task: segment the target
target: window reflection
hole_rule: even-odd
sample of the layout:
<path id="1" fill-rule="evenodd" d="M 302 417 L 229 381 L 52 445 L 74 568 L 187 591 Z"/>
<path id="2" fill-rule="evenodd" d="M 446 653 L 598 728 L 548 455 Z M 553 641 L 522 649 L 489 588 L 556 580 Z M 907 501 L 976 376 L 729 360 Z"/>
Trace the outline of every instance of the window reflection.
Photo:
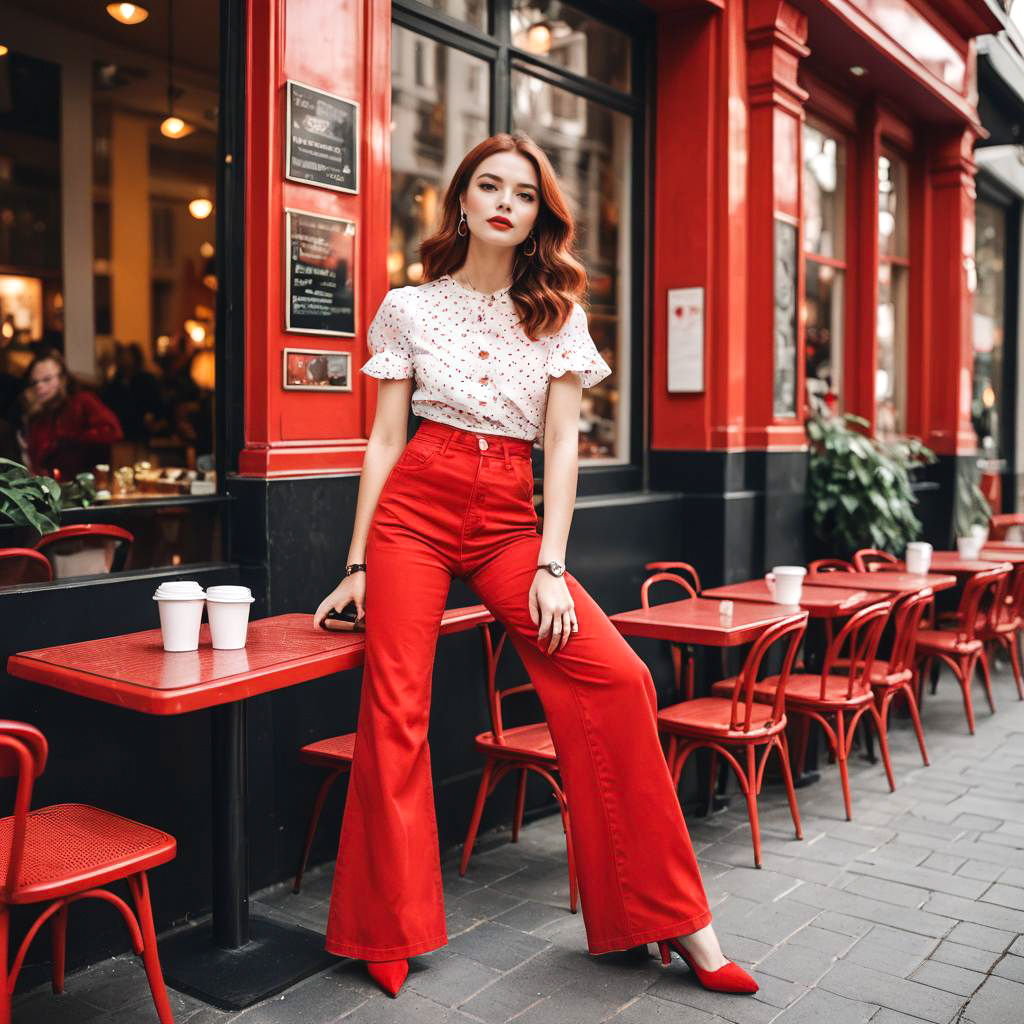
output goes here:
<path id="1" fill-rule="evenodd" d="M 421 0 L 428 6 L 451 17 L 467 23 L 482 30 L 487 30 L 487 0 Z"/>
<path id="2" fill-rule="evenodd" d="M 512 73 L 513 125 L 528 131 L 549 156 L 576 219 L 578 253 L 588 271 L 590 331 L 601 354 L 614 371 L 608 378 L 583 392 L 580 456 L 612 458 L 626 457 L 628 445 L 625 403 L 619 399 L 628 391 L 626 354 L 628 347 L 631 257 L 630 232 L 632 121 L 626 116 L 522 72 Z"/>
<path id="3" fill-rule="evenodd" d="M 418 252 L 421 240 L 435 228 L 445 188 L 464 154 L 489 134 L 490 92 L 488 66 L 484 61 L 396 25 L 392 37 L 392 137 L 391 233 L 388 257 L 389 280 L 393 287 L 423 282 Z"/>
<path id="4" fill-rule="evenodd" d="M 846 209 L 846 140 L 827 128 L 809 122 L 804 126 L 803 143 L 804 244 L 806 260 L 804 310 L 805 334 L 805 385 L 809 401 L 838 410 L 841 406 L 843 346 L 844 294 L 846 270 L 845 233 Z"/>
<path id="5" fill-rule="evenodd" d="M 1003 392 L 1003 353 L 1004 347 L 1006 271 L 1005 264 L 1006 242 L 1006 214 L 1003 207 L 980 198 L 976 203 L 976 247 L 977 285 L 974 295 L 972 332 L 974 356 L 972 410 L 972 420 L 982 452 L 989 458 L 998 458 Z"/>
<path id="6" fill-rule="evenodd" d="M 877 360 L 875 375 L 876 434 L 884 439 L 900 435 L 906 428 L 906 330 L 909 263 L 907 256 L 907 169 L 905 160 L 891 152 L 886 152 L 878 160 L 879 254 L 878 277 L 878 302 L 876 314 Z"/>

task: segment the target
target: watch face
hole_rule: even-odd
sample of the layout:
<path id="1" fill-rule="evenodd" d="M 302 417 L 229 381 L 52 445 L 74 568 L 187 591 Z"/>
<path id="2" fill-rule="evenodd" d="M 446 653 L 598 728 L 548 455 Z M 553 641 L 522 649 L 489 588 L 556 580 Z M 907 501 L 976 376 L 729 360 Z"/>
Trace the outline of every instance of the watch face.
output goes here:
<path id="1" fill-rule="evenodd" d="M 549 563 L 550 570 L 554 576 L 562 576 L 565 567 L 556 561 L 553 561 Z"/>

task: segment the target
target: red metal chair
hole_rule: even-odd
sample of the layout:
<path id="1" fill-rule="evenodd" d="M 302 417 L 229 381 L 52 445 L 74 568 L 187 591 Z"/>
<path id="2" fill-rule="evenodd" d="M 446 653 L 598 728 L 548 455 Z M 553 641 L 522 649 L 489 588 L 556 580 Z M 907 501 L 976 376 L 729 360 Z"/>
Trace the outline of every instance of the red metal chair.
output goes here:
<path id="1" fill-rule="evenodd" d="M 885 600 L 862 608 L 849 618 L 827 649 L 821 674 L 791 673 L 785 693 L 786 715 L 800 721 L 796 765 L 802 775 L 811 721 L 816 721 L 822 727 L 831 750 L 838 762 L 847 820 L 851 820 L 852 812 L 847 763 L 857 724 L 869 713 L 875 724 L 890 789 L 895 789 L 886 735 L 869 684 L 880 638 L 892 608 L 892 602 Z M 766 703 L 774 703 L 779 677 L 769 677 L 754 686 L 754 699 Z M 840 661 L 847 672 L 842 675 L 836 668 Z M 711 689 L 713 693 L 720 692 L 720 683 Z"/>
<path id="2" fill-rule="evenodd" d="M 927 622 L 917 635 L 916 657 L 919 667 L 918 680 L 926 675 L 935 661 L 947 664 L 953 672 L 962 691 L 969 732 L 973 735 L 975 731 L 975 719 L 970 688 L 976 665 L 981 662 L 985 690 L 990 709 L 994 714 L 995 710 L 989 667 L 982 636 L 994 635 L 1005 609 L 1005 597 L 1011 566 L 1005 562 L 998 567 L 974 574 L 967 580 L 955 621 L 948 628 L 934 628 L 934 622 Z M 918 684 L 918 698 L 920 702 L 921 688 Z"/>
<path id="3" fill-rule="evenodd" d="M 157 829 L 84 804 L 64 804 L 29 810 L 34 780 L 44 771 L 48 750 L 44 735 L 30 724 L 0 720 L 0 777 L 16 778 L 15 814 L 0 820 L 0 871 L 4 872 L 0 892 L 0 963 L 4 972 L 0 989 L 0 1024 L 11 1024 L 10 999 L 30 944 L 44 924 L 50 920 L 53 953 L 52 986 L 55 993 L 63 992 L 68 908 L 72 903 L 85 898 L 103 899 L 117 908 L 127 924 L 135 953 L 142 957 L 160 1024 L 174 1024 L 160 965 L 146 871 L 174 858 L 177 846 L 173 837 Z M 11 907 L 40 903 L 48 904 L 28 930 L 8 970 L 8 946 Z M 122 898 L 104 886 L 126 879 L 135 905 L 135 914 Z"/>
<path id="4" fill-rule="evenodd" d="M 694 649 L 689 645 L 684 645 L 669 641 L 674 677 L 674 689 L 676 694 L 687 700 L 693 698 L 694 686 Z M 688 597 L 696 597 L 698 592 L 681 576 L 671 572 L 656 572 L 644 581 L 641 588 L 641 604 L 644 609 L 649 608 L 649 589 L 655 582 L 671 582 L 681 587 Z M 684 685 L 682 665 L 685 656 L 686 663 L 686 676 Z M 682 565 L 686 563 L 675 563 Z"/>
<path id="5" fill-rule="evenodd" d="M 1016 528 L 1024 528 L 1024 513 L 1006 513 L 991 516 L 989 524 L 989 540 L 1004 540 L 1011 529 Z"/>
<path id="6" fill-rule="evenodd" d="M 651 572 L 673 571 L 684 576 L 696 592 L 700 595 L 702 588 L 698 572 L 694 566 L 689 563 L 681 561 L 653 561 L 645 564 L 645 569 Z"/>
<path id="7" fill-rule="evenodd" d="M 881 566 L 886 565 L 899 568 L 899 560 L 890 553 L 878 549 L 864 548 L 857 551 L 853 556 L 853 563 L 857 571 L 864 572 L 875 571 Z"/>
<path id="8" fill-rule="evenodd" d="M 300 857 L 293 886 L 293 893 L 299 893 L 303 876 L 318 823 L 328 792 L 340 776 L 351 769 L 356 734 L 353 732 L 313 742 L 301 748 L 299 752 L 299 760 L 303 763 L 328 769 L 328 773 L 318 789 L 308 823 L 305 841 Z"/>
<path id="9" fill-rule="evenodd" d="M 53 575 L 56 579 L 121 570 L 126 563 L 134 538 L 129 531 L 111 524 L 77 524 L 63 527 L 42 537 L 35 546 L 36 550 L 45 555 L 53 566 Z"/>
<path id="10" fill-rule="evenodd" d="M 531 681 L 499 690 L 496 683 L 496 666 L 508 635 L 503 631 L 496 646 L 488 627 L 481 628 L 483 641 L 489 705 L 492 729 L 475 736 L 476 747 L 485 757 L 485 764 L 464 846 L 459 870 L 460 876 L 466 873 L 486 800 L 501 780 L 511 772 L 519 772 L 517 793 L 511 841 L 517 842 L 523 816 L 528 772 L 533 771 L 548 782 L 559 805 L 566 838 L 571 912 L 576 914 L 578 890 L 573 842 L 567 798 L 557 778 L 558 762 L 547 723 L 543 721 L 507 728 L 503 726 L 503 700 L 513 695 L 535 691 Z"/>
<path id="11" fill-rule="evenodd" d="M 988 651 L 1000 647 L 1008 653 L 1014 677 L 1019 699 L 1024 701 L 1024 682 L 1018 645 L 1020 631 L 1024 622 L 1022 615 L 1024 608 L 1024 565 L 1018 565 L 1013 570 L 1007 585 L 1005 598 L 999 615 L 994 621 L 990 621 L 983 615 L 978 624 L 978 634 Z"/>
<path id="12" fill-rule="evenodd" d="M 768 627 L 753 644 L 740 674 L 733 679 L 715 685 L 712 691 L 719 695 L 689 700 L 661 709 L 658 714 L 658 730 L 669 737 L 668 760 L 674 783 L 678 787 L 683 767 L 692 752 L 703 746 L 711 749 L 710 786 L 714 788 L 717 778 L 717 760 L 719 753 L 734 769 L 747 802 L 756 866 L 761 868 L 761 850 L 757 798 L 761 790 L 766 762 L 773 749 L 778 751 L 797 840 L 803 837 L 789 761 L 784 704 L 785 689 L 797 650 L 806 630 L 808 613 L 802 612 Z M 755 701 L 754 696 L 762 663 L 767 652 L 782 642 L 786 644 L 782 670 L 778 675 L 774 699 L 769 706 Z M 737 749 L 743 752 L 744 766 L 733 752 Z M 763 749 L 758 761 L 758 747 Z"/>
<path id="13" fill-rule="evenodd" d="M 51 582 L 52 572 L 49 560 L 34 549 L 26 548 L 0 548 L 0 587 L 30 583 Z"/>
<path id="14" fill-rule="evenodd" d="M 851 562 L 842 559 L 830 557 L 818 559 L 811 562 L 808 567 L 810 573 L 835 571 L 842 572 L 851 572 L 855 571 Z"/>

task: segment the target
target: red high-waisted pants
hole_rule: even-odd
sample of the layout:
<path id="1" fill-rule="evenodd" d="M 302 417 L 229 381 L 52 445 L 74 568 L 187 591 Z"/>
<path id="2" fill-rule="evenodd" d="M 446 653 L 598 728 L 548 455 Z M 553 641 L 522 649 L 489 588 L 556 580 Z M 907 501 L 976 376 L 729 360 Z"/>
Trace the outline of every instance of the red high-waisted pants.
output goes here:
<path id="1" fill-rule="evenodd" d="M 333 884 L 326 947 L 332 953 L 371 961 L 402 958 L 436 949 L 447 942 L 429 748 L 427 738 L 433 661 L 439 625 L 453 575 L 464 578 L 507 631 L 538 693 L 553 740 L 569 808 L 589 952 L 603 953 L 695 931 L 711 920 L 697 864 L 656 729 L 656 695 L 650 671 L 572 574 L 565 573 L 580 630 L 550 656 L 539 645 L 527 602 L 541 546 L 533 500 L 529 441 L 472 432 L 424 420 L 396 463 L 381 492 L 366 541 L 366 646 L 357 734 Z"/>

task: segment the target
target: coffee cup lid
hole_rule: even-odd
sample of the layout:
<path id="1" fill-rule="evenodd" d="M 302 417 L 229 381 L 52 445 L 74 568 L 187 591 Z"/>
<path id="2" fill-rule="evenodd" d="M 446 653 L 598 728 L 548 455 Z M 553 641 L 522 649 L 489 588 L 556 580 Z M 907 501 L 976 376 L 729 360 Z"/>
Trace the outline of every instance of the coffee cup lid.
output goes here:
<path id="1" fill-rule="evenodd" d="M 227 603 L 231 602 L 250 603 L 254 601 L 251 591 L 248 587 L 237 585 L 216 585 L 208 588 L 206 592 L 207 599 Z"/>
<path id="2" fill-rule="evenodd" d="M 154 597 L 163 600 L 190 600 L 201 599 L 205 596 L 202 588 L 197 581 L 181 581 L 174 580 L 162 582 L 156 590 Z"/>

